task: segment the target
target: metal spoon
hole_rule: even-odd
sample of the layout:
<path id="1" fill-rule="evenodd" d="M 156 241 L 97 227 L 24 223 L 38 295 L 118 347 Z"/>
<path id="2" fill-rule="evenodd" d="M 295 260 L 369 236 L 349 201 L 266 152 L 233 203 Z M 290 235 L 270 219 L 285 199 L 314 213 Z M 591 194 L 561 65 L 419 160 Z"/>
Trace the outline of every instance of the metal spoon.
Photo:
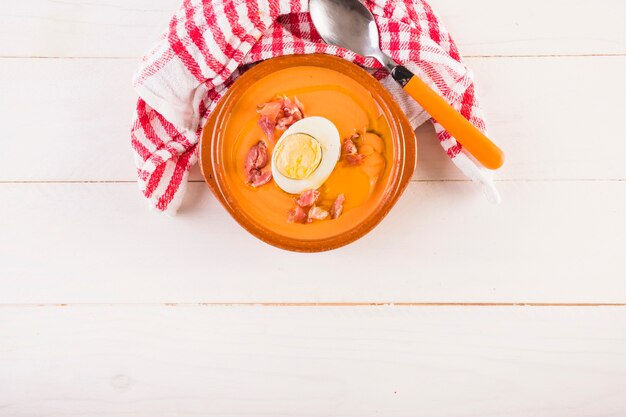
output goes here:
<path id="1" fill-rule="evenodd" d="M 504 155 L 502 151 L 471 123 L 425 83 L 404 66 L 400 65 L 381 51 L 379 44 L 379 32 L 371 12 L 358 0 L 309 0 L 309 10 L 314 26 L 326 43 L 348 49 L 362 56 L 373 57 L 389 70 L 392 76 L 403 88 L 410 95 L 485 167 L 491 169 L 496 169 L 502 166 L 504 159 Z"/>

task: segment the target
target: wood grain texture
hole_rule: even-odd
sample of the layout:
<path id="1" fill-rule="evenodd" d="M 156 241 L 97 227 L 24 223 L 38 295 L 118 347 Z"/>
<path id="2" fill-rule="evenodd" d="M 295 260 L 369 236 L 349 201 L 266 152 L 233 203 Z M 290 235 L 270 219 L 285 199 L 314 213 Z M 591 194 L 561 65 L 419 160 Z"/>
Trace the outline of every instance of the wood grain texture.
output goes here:
<path id="1" fill-rule="evenodd" d="M 345 307 L 325 308 L 110 306 L 62 307 L 2 307 L 0 316 L 0 417 L 52 416 L 261 416 L 317 417 L 340 416 L 466 416 L 601 417 L 626 415 L 626 400 L 622 393 L 626 382 L 626 308 L 476 308 L 388 307 L 366 308 Z"/>
<path id="2" fill-rule="evenodd" d="M 348 247 L 322 254 L 297 254 L 276 249 L 256 240 L 234 222 L 202 183 L 192 183 L 179 216 L 173 219 L 148 211 L 135 184 L 1 184 L 0 191 L 5 200 L 0 206 L 0 275 L 11 279 L 0 293 L 0 303 L 241 302 L 569 302 L 626 303 L 625 259 L 622 252 L 626 227 L 626 181 L 551 182 L 510 182 L 499 182 L 504 202 L 500 207 L 487 203 L 475 185 L 467 182 L 413 182 L 388 217 L 370 234 Z"/>
<path id="3" fill-rule="evenodd" d="M 626 28 L 623 24 L 624 3 L 619 0 L 603 0 L 592 2 L 574 2 L 566 0 L 534 0 L 518 2 L 506 2 L 490 0 L 459 1 L 441 0 L 429 0 L 431 5 L 441 18 L 457 41 L 463 54 L 475 56 L 547 55 L 581 55 L 624 54 L 626 50 Z"/>
<path id="4" fill-rule="evenodd" d="M 568 58 L 529 58 L 471 59 L 470 63 L 476 74 L 492 137 L 507 153 L 506 165 L 496 174 L 499 179 L 531 180 L 546 179 L 626 179 L 626 165 L 622 162 L 626 151 L 626 142 L 621 134 L 622 97 L 626 95 L 626 57 L 572 57 Z M 129 82 L 136 64 L 134 60 L 90 60 L 0 59 L 4 77 L 0 78 L 3 99 L 0 103 L 0 122 L 4 127 L 0 165 L 0 181 L 131 181 L 135 179 L 129 141 L 129 131 L 136 96 Z M 418 131 L 420 151 L 416 179 L 443 180 L 464 178 L 446 157 L 428 125 Z M 40 74 L 23 82 L 15 82 L 32 73 Z M 602 78 L 590 77 L 596 71 L 602 72 Z M 201 180 L 197 169 L 191 178 Z"/>
<path id="5" fill-rule="evenodd" d="M 167 27 L 169 20 L 180 3 L 179 0 L 97 0 L 26 0 L 13 2 L 5 1 L 0 4 L 0 25 L 6 36 L 0 37 L 0 56 L 33 57 L 137 57 L 147 52 Z"/>
<path id="6" fill-rule="evenodd" d="M 128 135 L 135 99 L 130 82 L 138 58 L 153 45 L 181 0 L 24 0 L 0 2 L 0 273 L 0 417 L 111 417 L 270 416 L 274 417 L 359 416 L 607 417 L 626 415 L 626 307 L 486 307 L 468 303 L 626 303 L 626 215 L 626 145 L 622 127 L 626 64 L 626 3 L 620 0 L 585 2 L 530 0 L 524 2 L 429 0 L 457 40 L 476 76 L 492 136 L 508 153 L 505 168 L 497 173 L 504 204 L 491 207 L 472 183 L 466 182 L 440 150 L 430 127 L 419 128 L 420 161 L 413 182 L 394 210 L 370 235 L 352 245 L 330 253 L 303 255 L 276 250 L 247 235 L 223 210 L 201 182 L 192 183 L 179 216 L 171 219 L 148 211 L 136 187 Z M 432 303 L 430 306 L 375 306 L 370 303 Z M 277 303 L 281 306 L 212 305 L 208 303 Z M 436 303 L 467 303 L 447 307 Z"/>
<path id="7" fill-rule="evenodd" d="M 467 55 L 537 55 L 626 54 L 626 28 L 623 24 L 622 2 L 618 0 L 597 0 L 591 5 L 587 2 L 573 2 L 565 0 L 529 0 L 522 2 L 499 2 L 491 0 L 477 0 L 470 2 L 442 0 L 431 0 L 431 4 L 458 41 L 461 51 Z M 18 2 L 5 1 L 0 4 L 0 27 L 8 36 L 0 36 L 0 56 L 93 57 L 136 57 L 145 53 L 167 26 L 170 16 L 179 4 L 179 0 L 132 0 L 101 0 L 96 2 L 87 0 L 57 1 L 52 0 L 22 0 Z"/>

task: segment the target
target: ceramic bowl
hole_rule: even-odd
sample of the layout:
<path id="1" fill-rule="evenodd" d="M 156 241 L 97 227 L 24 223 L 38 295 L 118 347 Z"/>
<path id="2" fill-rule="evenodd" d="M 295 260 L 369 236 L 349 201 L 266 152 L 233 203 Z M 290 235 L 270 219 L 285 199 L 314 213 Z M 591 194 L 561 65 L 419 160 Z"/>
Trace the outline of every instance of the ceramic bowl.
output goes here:
<path id="1" fill-rule="evenodd" d="M 315 54 L 280 57 L 264 61 L 251 68 L 235 81 L 211 114 L 203 130 L 199 146 L 199 162 L 204 179 L 215 196 L 235 220 L 250 233 L 266 243 L 287 250 L 302 252 L 317 252 L 331 250 L 351 243 L 368 233 L 388 214 L 408 184 L 415 168 L 417 153 L 415 134 L 403 112 L 390 94 L 375 78 L 358 66 L 343 59 L 328 55 Z M 381 197 L 371 213 L 363 220 L 338 234 L 329 233 L 326 237 L 311 239 L 302 238 L 277 232 L 266 224 L 252 210 L 246 210 L 246 206 L 233 191 L 225 172 L 225 157 L 228 153 L 224 146 L 224 136 L 234 107 L 248 89 L 261 79 L 284 69 L 303 66 L 319 67 L 338 72 L 351 78 L 368 90 L 390 127 L 393 156 L 390 173 Z"/>

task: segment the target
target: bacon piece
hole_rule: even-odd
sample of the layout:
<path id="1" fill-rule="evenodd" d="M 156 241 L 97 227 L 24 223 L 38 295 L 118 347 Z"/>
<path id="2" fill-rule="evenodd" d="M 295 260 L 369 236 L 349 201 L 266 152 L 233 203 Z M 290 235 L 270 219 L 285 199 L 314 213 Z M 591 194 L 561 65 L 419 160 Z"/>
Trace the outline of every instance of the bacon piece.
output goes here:
<path id="1" fill-rule="evenodd" d="M 282 109 L 283 104 L 282 99 L 279 98 L 262 104 L 257 107 L 257 113 L 262 116 L 265 116 L 273 120 L 277 119 Z"/>
<path id="2" fill-rule="evenodd" d="M 302 103 L 298 102 L 300 101 L 292 102 L 286 95 L 282 99 L 282 108 L 283 116 L 281 117 L 279 116 L 276 122 L 276 128 L 281 130 L 285 130 L 294 123 L 304 117 L 302 107 L 303 109 Z"/>
<path id="3" fill-rule="evenodd" d="M 258 121 L 258 124 L 261 128 L 269 140 L 273 143 L 274 141 L 274 130 L 276 126 L 276 122 L 271 119 L 267 116 L 261 116 Z"/>
<path id="4" fill-rule="evenodd" d="M 250 148 L 246 157 L 245 164 L 245 169 L 248 176 L 254 170 L 262 168 L 266 166 L 268 160 L 267 151 L 267 147 L 263 141 L 260 141 Z"/>
<path id="5" fill-rule="evenodd" d="M 358 153 L 357 152 L 357 148 L 352 138 L 349 138 L 344 141 L 342 149 L 344 155 L 349 155 Z"/>
<path id="6" fill-rule="evenodd" d="M 356 166 L 360 165 L 365 158 L 365 155 L 357 153 L 355 154 L 349 154 L 345 156 L 345 160 L 349 166 Z"/>
<path id="7" fill-rule="evenodd" d="M 319 191 L 314 189 L 310 189 L 302 192 L 296 200 L 296 204 L 301 207 L 309 207 L 314 205 L 318 199 L 320 195 Z"/>
<path id="8" fill-rule="evenodd" d="M 302 207 L 298 206 L 296 206 L 296 207 L 288 212 L 288 220 L 286 220 L 290 223 L 304 223 L 307 219 L 307 213 Z"/>
<path id="9" fill-rule="evenodd" d="M 314 205 L 320 196 L 320 191 L 314 189 L 310 189 L 302 192 L 297 199 L 295 199 L 296 206 L 288 212 L 288 222 L 293 223 L 301 223 L 310 222 L 315 218 L 319 218 L 320 220 L 328 216 L 328 212 L 324 215 L 325 210 L 320 209 Z M 307 211 L 306 209 L 310 207 Z"/>
<path id="10" fill-rule="evenodd" d="M 307 220 L 308 224 L 314 220 L 322 220 L 326 219 L 329 215 L 329 212 L 315 205 L 314 205 L 308 211 Z"/>
<path id="11" fill-rule="evenodd" d="M 287 116 L 289 117 L 285 117 L 279 118 L 275 126 L 275 128 L 279 129 L 280 130 L 285 130 L 290 126 L 297 121 L 294 116 Z"/>
<path id="12" fill-rule="evenodd" d="M 266 184 L 272 179 L 272 175 L 271 171 L 264 171 L 256 170 L 252 176 L 250 180 L 250 185 L 251 185 L 256 188 Z"/>
<path id="13" fill-rule="evenodd" d="M 283 96 L 283 102 L 282 109 L 285 117 L 293 116 L 297 121 L 303 117 L 303 106 L 301 102 L 300 103 L 296 96 L 293 103 L 287 96 Z"/>
<path id="14" fill-rule="evenodd" d="M 261 128 L 270 140 L 274 140 L 274 129 L 285 130 L 294 123 L 304 117 L 304 107 L 300 101 L 295 96 L 293 101 L 286 96 L 278 97 L 271 101 L 263 104 L 257 107 L 257 112 L 260 116 L 258 123 Z"/>
<path id="15" fill-rule="evenodd" d="M 261 128 L 268 138 L 273 142 L 274 136 L 274 131 L 276 124 L 277 119 L 279 118 L 282 112 L 282 99 L 278 99 L 265 103 L 257 107 L 257 112 L 260 116 L 258 123 Z"/>
<path id="16" fill-rule="evenodd" d="M 266 166 L 268 161 L 267 148 L 263 141 L 260 141 L 250 148 L 246 157 L 245 164 L 245 170 L 247 182 L 254 187 L 259 187 L 271 181 L 272 175 L 270 171 L 263 172 L 262 169 Z"/>
<path id="17" fill-rule="evenodd" d="M 346 163 L 351 166 L 356 166 L 361 164 L 365 157 L 365 155 L 359 154 L 355 142 L 360 136 L 357 132 L 349 138 L 345 139 L 342 146 L 342 150 L 343 158 Z"/>
<path id="18" fill-rule="evenodd" d="M 299 100 L 296 96 L 294 96 L 294 100 L 295 104 L 298 108 L 299 109 L 302 116 L 304 117 L 304 106 Z"/>
<path id="19" fill-rule="evenodd" d="M 344 194 L 339 194 L 333 203 L 331 207 L 330 212 L 331 219 L 336 219 L 342 214 L 343 208 L 343 203 L 345 202 L 345 198 Z"/>

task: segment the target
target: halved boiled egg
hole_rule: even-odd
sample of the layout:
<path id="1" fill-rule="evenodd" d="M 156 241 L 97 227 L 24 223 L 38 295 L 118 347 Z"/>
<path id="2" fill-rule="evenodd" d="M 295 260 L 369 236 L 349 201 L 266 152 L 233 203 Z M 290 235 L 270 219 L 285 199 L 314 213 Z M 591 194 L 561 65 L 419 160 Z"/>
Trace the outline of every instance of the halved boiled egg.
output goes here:
<path id="1" fill-rule="evenodd" d="M 317 189 L 325 182 L 332 172 L 340 156 L 341 145 L 339 132 L 333 123 L 328 119 L 317 116 L 302 118 L 292 125 L 282 134 L 275 147 L 272 154 L 272 175 L 277 185 L 286 192 L 292 194 L 298 194 L 308 189 Z"/>

